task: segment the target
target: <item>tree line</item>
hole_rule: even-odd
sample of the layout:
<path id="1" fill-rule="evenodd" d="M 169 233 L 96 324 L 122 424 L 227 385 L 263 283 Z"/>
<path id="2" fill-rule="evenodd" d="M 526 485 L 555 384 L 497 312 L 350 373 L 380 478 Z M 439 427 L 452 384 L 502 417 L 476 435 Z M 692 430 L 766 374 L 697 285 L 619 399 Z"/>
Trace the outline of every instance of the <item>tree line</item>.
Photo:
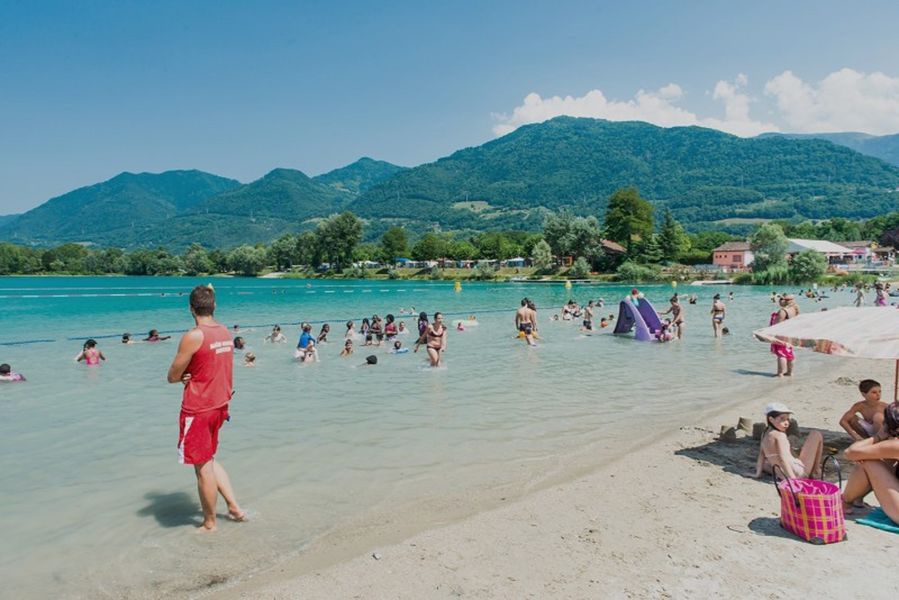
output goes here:
<path id="1" fill-rule="evenodd" d="M 159 275 L 226 273 L 254 276 L 267 269 L 286 271 L 301 267 L 341 272 L 360 260 L 390 264 L 400 257 L 424 261 L 443 259 L 462 261 L 524 257 L 545 274 L 557 270 L 560 257 L 571 257 L 570 276 L 583 277 L 594 271 L 617 272 L 624 278 L 642 280 L 657 278 L 663 265 L 711 263 L 712 249 L 736 237 L 716 230 L 688 234 L 667 208 L 656 223 L 654 206 L 633 187 L 618 189 L 609 197 L 604 219 L 577 216 L 565 209 L 545 214 L 541 232 L 507 231 L 452 233 L 438 231 L 410 232 L 398 224 L 387 230 L 377 242 L 363 243 L 364 222 L 350 211 L 321 220 L 314 230 L 280 236 L 269 244 L 243 245 L 228 249 L 208 249 L 195 243 L 179 254 L 162 247 L 127 251 L 117 248 L 96 248 L 73 243 L 42 249 L 0 242 L 0 275 L 56 273 L 98 275 L 102 274 Z M 775 222 L 761 226 L 752 238 L 758 261 L 756 271 L 767 272 L 775 279 L 788 277 L 781 262 L 765 263 L 765 247 L 776 251 L 787 236 L 843 241 L 867 237 L 886 243 L 899 243 L 899 211 L 863 222 L 835 219 L 814 223 Z M 613 241 L 626 249 L 625 254 L 604 251 L 603 240 Z"/>

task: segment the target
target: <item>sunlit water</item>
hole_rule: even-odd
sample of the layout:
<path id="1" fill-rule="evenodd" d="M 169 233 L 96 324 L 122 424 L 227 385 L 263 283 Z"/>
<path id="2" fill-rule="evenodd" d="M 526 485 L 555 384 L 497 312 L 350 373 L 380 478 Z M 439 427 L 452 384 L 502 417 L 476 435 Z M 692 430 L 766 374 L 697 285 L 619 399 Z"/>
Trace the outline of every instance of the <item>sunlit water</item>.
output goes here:
<path id="1" fill-rule="evenodd" d="M 188 592 L 265 567 L 329 531 L 364 520 L 366 514 L 422 504 L 439 505 L 440 498 L 478 498 L 476 493 L 503 488 L 524 492 L 578 460 L 597 465 L 615 453 L 616 444 L 659 434 L 699 413 L 782 383 L 763 376 L 775 366 L 767 347 L 751 338 L 751 329 L 766 325 L 772 307 L 768 289 L 679 287 L 681 292 L 699 294 L 698 306 L 685 305 L 688 322 L 685 341 L 667 344 L 641 343 L 607 333 L 583 336 L 578 323 L 549 320 L 567 298 L 607 300 L 599 315 L 613 313 L 630 286 L 510 284 L 466 284 L 459 294 L 446 282 L 342 282 L 216 279 L 219 320 L 227 325 L 256 326 L 245 336 L 258 357 L 256 369 L 235 368 L 236 393 L 217 457 L 229 471 L 239 498 L 254 519 L 248 525 L 223 523 L 215 537 L 190 535 L 200 516 L 192 469 L 177 464 L 176 445 L 180 387 L 164 381 L 177 341 L 123 346 L 117 337 L 127 330 L 139 338 L 149 329 L 182 330 L 192 325 L 186 295 L 199 280 L 176 278 L 0 278 L 0 359 L 27 376 L 28 383 L 0 385 L 0 572 L 3 597 L 149 597 Z M 413 308 L 444 311 L 449 321 L 475 312 L 480 325 L 449 334 L 445 369 L 428 369 L 425 353 L 398 355 L 362 348 L 350 359 L 339 359 L 345 320 Z M 321 347 L 321 363 L 300 366 L 291 359 L 299 320 L 330 322 L 332 342 Z M 528 348 L 513 336 L 513 312 L 524 294 L 536 300 L 541 320 L 539 348 Z M 714 292 L 723 290 L 732 336 L 714 340 L 708 312 Z M 97 337 L 108 362 L 94 369 L 72 362 L 86 337 Z M 642 286 L 658 310 L 666 307 L 671 286 Z M 290 341 L 278 346 L 261 342 L 273 323 L 282 323 Z M 800 299 L 803 311 L 850 303 L 851 296 L 841 292 L 822 304 Z M 822 358 L 802 353 L 799 370 L 819 364 Z M 381 359 L 375 368 L 357 368 L 371 352 Z M 53 340 L 45 343 L 9 344 L 30 340 Z"/>

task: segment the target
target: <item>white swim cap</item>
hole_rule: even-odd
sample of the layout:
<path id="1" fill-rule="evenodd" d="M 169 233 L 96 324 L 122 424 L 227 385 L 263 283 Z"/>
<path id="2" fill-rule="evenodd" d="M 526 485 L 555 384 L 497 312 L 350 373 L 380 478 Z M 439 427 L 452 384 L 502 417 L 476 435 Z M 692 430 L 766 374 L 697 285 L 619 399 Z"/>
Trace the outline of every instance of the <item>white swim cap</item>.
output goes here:
<path id="1" fill-rule="evenodd" d="M 792 411 L 785 404 L 777 402 L 773 402 L 766 405 L 764 414 L 766 415 L 773 412 L 782 413 L 788 413 L 792 414 Z"/>

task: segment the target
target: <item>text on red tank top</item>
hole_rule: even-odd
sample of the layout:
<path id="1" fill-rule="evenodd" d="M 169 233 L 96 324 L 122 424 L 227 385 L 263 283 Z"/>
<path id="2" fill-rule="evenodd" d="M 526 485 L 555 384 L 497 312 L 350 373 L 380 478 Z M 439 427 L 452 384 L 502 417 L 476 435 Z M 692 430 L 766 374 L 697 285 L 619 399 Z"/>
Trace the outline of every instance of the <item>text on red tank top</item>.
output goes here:
<path id="1" fill-rule="evenodd" d="M 184 387 L 182 409 L 186 413 L 193 414 L 215 409 L 225 405 L 230 401 L 233 389 L 232 377 L 233 369 L 233 340 L 227 328 L 219 324 L 201 325 L 197 327 L 203 335 L 203 340 L 199 348 L 192 357 L 186 371 L 191 375 L 189 383 Z"/>

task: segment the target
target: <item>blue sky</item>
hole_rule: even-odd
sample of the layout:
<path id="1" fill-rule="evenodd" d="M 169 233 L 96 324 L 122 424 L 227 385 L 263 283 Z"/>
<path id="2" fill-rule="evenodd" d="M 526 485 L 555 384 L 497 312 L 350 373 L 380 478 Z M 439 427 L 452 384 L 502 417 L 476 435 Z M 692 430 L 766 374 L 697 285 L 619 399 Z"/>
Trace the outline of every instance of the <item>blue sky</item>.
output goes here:
<path id="1" fill-rule="evenodd" d="M 0 214 L 24 211 L 56 195 L 112 177 L 119 172 L 196 168 L 248 182 L 276 167 L 291 167 L 314 175 L 368 156 L 410 166 L 430 161 L 464 147 L 481 144 L 519 125 L 564 113 L 620 119 L 638 118 L 664 125 L 701 124 L 748 136 L 769 129 L 787 131 L 860 130 L 878 134 L 899 132 L 899 2 L 745 2 L 740 8 L 726 2 L 395 2 L 382 4 L 346 2 L 27 2 L 0 0 Z"/>

